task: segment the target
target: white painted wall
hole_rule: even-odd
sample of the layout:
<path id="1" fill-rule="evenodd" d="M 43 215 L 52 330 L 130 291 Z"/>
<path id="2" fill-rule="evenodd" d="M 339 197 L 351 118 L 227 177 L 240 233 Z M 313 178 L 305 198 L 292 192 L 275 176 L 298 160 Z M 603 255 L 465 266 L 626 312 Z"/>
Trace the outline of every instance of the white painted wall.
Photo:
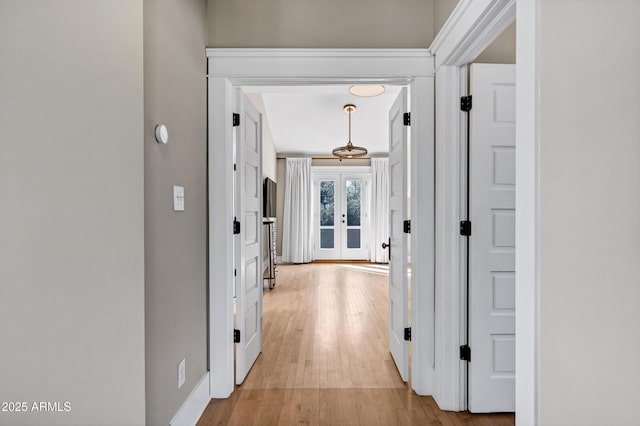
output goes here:
<path id="1" fill-rule="evenodd" d="M 539 400 L 539 425 L 638 425 L 638 405 L 640 401 L 640 364 L 637 359 L 640 348 L 640 229 L 636 226 L 640 213 L 640 87 L 640 27 L 637 23 L 640 12 L 640 2 L 633 0 L 603 1 L 557 0 L 539 0 L 540 82 L 540 225 Z"/>

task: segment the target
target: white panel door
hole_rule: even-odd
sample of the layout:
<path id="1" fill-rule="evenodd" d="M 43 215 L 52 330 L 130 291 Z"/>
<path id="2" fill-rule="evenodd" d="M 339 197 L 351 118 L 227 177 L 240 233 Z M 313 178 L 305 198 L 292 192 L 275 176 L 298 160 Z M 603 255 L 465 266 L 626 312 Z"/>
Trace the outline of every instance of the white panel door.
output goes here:
<path id="1" fill-rule="evenodd" d="M 469 411 L 474 412 L 515 412 L 515 65 L 475 64 L 471 68 L 470 90 L 472 95 L 472 107 L 470 121 L 470 219 L 472 223 L 472 234 L 469 239 L 469 342 L 471 357 L 469 365 Z"/>
<path id="2" fill-rule="evenodd" d="M 262 221 L 261 121 L 261 115 L 244 94 L 239 94 L 240 125 L 236 134 L 236 210 L 240 224 L 240 233 L 235 236 L 236 257 L 236 328 L 240 333 L 240 341 L 236 347 L 236 383 L 241 384 L 260 353 L 262 349 L 262 271 L 261 263 Z"/>
<path id="3" fill-rule="evenodd" d="M 406 111 L 407 99 L 407 89 L 403 88 L 390 110 L 389 129 L 390 214 L 390 239 L 382 244 L 390 244 L 389 253 L 389 339 L 390 351 L 401 376 L 404 381 L 408 381 L 408 341 L 404 341 L 404 329 L 409 327 L 408 298 L 408 264 L 407 241 L 406 235 L 403 231 L 403 223 L 407 214 L 407 155 L 406 155 L 408 132 L 403 120 L 403 116 Z"/>

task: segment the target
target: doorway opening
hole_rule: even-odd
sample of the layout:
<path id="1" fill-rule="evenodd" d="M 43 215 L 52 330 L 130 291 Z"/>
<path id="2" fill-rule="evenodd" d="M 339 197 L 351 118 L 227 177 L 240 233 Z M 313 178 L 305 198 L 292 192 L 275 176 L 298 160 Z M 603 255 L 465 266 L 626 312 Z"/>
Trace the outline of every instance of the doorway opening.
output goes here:
<path id="1" fill-rule="evenodd" d="M 342 49 L 334 50 L 320 49 L 300 50 L 208 49 L 209 149 L 209 209 L 210 271 L 211 275 L 209 296 L 210 316 L 210 389 L 212 397 L 226 398 L 233 392 L 235 380 L 234 375 L 233 339 L 234 335 L 233 291 L 235 280 L 233 257 L 233 211 L 228 207 L 234 205 L 232 188 L 234 159 L 233 144 L 234 127 L 232 119 L 237 107 L 237 87 L 256 86 L 358 84 L 378 84 L 408 86 L 414 95 L 410 99 L 411 126 L 406 129 L 415 143 L 412 152 L 411 182 L 419 181 L 425 190 L 411 195 L 411 212 L 421 220 L 412 224 L 411 230 L 414 243 L 412 250 L 413 265 L 412 316 L 414 323 L 421 325 L 412 330 L 412 371 L 411 386 L 419 394 L 430 394 L 431 377 L 433 329 L 425 326 L 433 316 L 433 220 L 434 216 L 433 195 L 433 111 L 433 58 L 426 49 Z M 415 167 L 416 158 L 420 158 L 421 167 Z"/>
<path id="2" fill-rule="evenodd" d="M 463 78 L 460 69 L 481 51 L 514 18 L 515 2 L 478 4 L 462 2 L 429 49 L 438 54 L 437 61 L 428 50 L 388 50 L 208 49 L 209 114 L 210 222 L 210 249 L 210 334 L 211 396 L 224 398 L 233 391 L 233 367 L 232 346 L 229 342 L 234 316 L 229 306 L 233 269 L 229 257 L 233 243 L 228 228 L 234 216 L 215 205 L 232 203 L 228 184 L 231 179 L 232 152 L 227 142 L 232 137 L 231 118 L 234 87 L 250 84 L 332 84 L 337 82 L 390 83 L 409 84 L 416 95 L 411 101 L 412 124 L 411 133 L 415 141 L 411 182 L 420 182 L 420 190 L 412 196 L 411 211 L 420 221 L 412 224 L 413 264 L 412 314 L 414 321 L 412 352 L 412 386 L 418 394 L 433 394 L 441 407 L 457 410 L 467 406 L 463 395 L 464 377 L 458 357 L 461 333 L 460 324 L 465 320 L 458 286 L 436 288 L 435 282 L 456 282 L 460 281 L 459 207 L 459 153 L 453 145 L 439 145 L 434 153 L 434 98 L 438 107 L 437 141 L 441 144 L 448 140 L 459 140 L 458 133 L 462 131 L 458 101 Z M 530 302 L 519 296 L 518 305 L 533 308 L 521 322 L 518 349 L 519 363 L 531 367 L 518 372 L 519 399 L 528 409 L 535 405 L 535 325 L 536 311 L 535 278 L 528 278 L 520 272 L 518 287 L 530 296 Z M 527 177 L 525 192 L 519 195 L 532 205 L 536 205 L 534 178 L 534 160 L 525 162 L 519 148 L 517 177 Z M 518 117 L 525 117 L 520 127 L 534 129 L 531 105 L 519 98 Z M 528 229 L 535 231 L 534 214 L 520 209 L 518 231 L 522 235 Z M 518 88 L 519 95 L 525 93 L 535 99 L 534 70 L 525 69 L 519 64 L 529 86 Z M 438 212 L 433 197 L 435 153 L 438 157 L 438 188 L 449 188 L 437 197 Z M 521 262 L 537 272 L 533 247 L 530 243 Z M 532 159 L 533 136 L 525 137 L 525 130 L 518 132 L 519 140 L 525 138 Z M 444 230 L 444 244 L 435 237 L 435 229 Z M 442 253 L 436 269 L 435 248 Z M 536 44 L 529 40 L 519 39 L 518 45 Z M 438 98 L 434 96 L 434 79 L 438 89 Z M 529 27 L 522 34 L 530 36 Z"/>
<path id="3" fill-rule="evenodd" d="M 354 138 L 365 136 L 373 157 L 359 158 L 358 161 L 372 162 L 370 166 L 350 166 L 347 161 L 329 166 L 316 164 L 312 168 L 310 158 L 329 151 L 336 141 L 326 136 L 328 148 L 312 142 L 312 134 L 321 129 L 290 129 L 290 118 L 283 123 L 282 117 L 297 100 L 291 97 L 304 97 L 304 109 L 315 112 L 311 119 L 299 114 L 294 121 L 327 127 L 331 120 L 330 114 L 323 116 L 323 105 L 340 104 L 353 97 L 348 92 L 349 85 L 307 87 L 299 86 L 239 87 L 235 89 L 239 114 L 234 131 L 234 221 L 238 220 L 238 234 L 234 239 L 234 292 L 236 337 L 235 382 L 241 384 L 256 361 L 266 340 L 263 331 L 263 295 L 257 293 L 256 266 L 260 264 L 256 248 L 270 245 L 261 240 L 257 222 L 260 193 L 257 189 L 262 179 L 274 179 L 284 197 L 279 196 L 276 218 L 268 218 L 273 229 L 284 229 L 279 255 L 285 254 L 285 262 L 306 263 L 311 260 L 370 260 L 374 243 L 378 243 L 390 253 L 393 247 L 388 307 L 388 348 L 403 380 L 408 381 L 409 346 L 407 332 L 410 323 L 407 270 L 408 241 L 402 223 L 408 221 L 408 124 L 404 118 L 409 107 L 406 88 L 390 88 L 388 96 L 361 101 L 365 132 L 354 131 Z M 298 151 L 291 160 L 287 159 L 284 174 L 278 169 L 283 163 L 275 163 L 280 156 L 290 156 L 285 151 L 288 143 L 295 144 Z M 386 222 L 383 230 L 369 231 L 377 224 L 370 221 L 375 215 L 378 223 Z M 310 258 L 292 253 L 296 249 L 314 253 Z M 392 157 L 391 165 L 380 157 Z M 310 216 L 312 220 L 311 226 L 305 222 Z M 377 179 L 372 182 L 372 170 Z M 359 271 L 353 268 L 351 276 Z M 274 153 L 268 158 L 264 153 Z M 264 172 L 271 169 L 271 176 Z M 280 178 L 286 173 L 285 182 Z M 313 247 L 301 247 L 304 243 Z"/>
<path id="4" fill-rule="evenodd" d="M 515 111 L 515 82 L 512 74 L 508 80 L 493 81 L 491 75 L 482 77 L 478 72 L 480 65 L 470 71 L 468 65 L 481 55 L 515 18 L 515 2 L 493 10 L 470 10 L 461 2 L 434 41 L 431 47 L 439 59 L 436 74 L 436 123 L 437 181 L 436 196 L 436 251 L 445 255 L 436 258 L 436 320 L 439 324 L 436 336 L 436 370 L 440 378 L 434 392 L 440 406 L 456 410 L 470 409 L 475 412 L 514 411 L 515 350 L 514 325 L 515 302 L 514 243 L 515 232 L 513 195 L 515 188 Z M 500 405 L 483 401 L 483 395 L 492 397 L 499 394 L 504 403 Z M 509 142 L 486 132 L 511 133 Z M 501 393 L 490 389 L 490 381 L 504 385 Z M 484 384 L 478 377 L 485 376 Z"/>

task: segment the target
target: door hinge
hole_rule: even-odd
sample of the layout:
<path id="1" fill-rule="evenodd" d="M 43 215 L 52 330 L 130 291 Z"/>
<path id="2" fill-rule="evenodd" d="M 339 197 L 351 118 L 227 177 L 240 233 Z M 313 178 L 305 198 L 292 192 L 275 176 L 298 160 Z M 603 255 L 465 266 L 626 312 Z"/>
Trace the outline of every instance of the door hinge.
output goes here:
<path id="1" fill-rule="evenodd" d="M 471 222 L 467 220 L 460 222 L 460 235 L 465 236 L 471 236 Z"/>
<path id="2" fill-rule="evenodd" d="M 465 96 L 461 97 L 461 111 L 466 112 L 467 112 L 471 111 L 472 107 L 472 95 L 467 95 L 469 96 Z"/>
<path id="3" fill-rule="evenodd" d="M 469 362 L 471 361 L 471 350 L 469 346 L 467 345 L 463 345 L 461 346 L 460 347 L 460 360 L 466 361 Z"/>
<path id="4" fill-rule="evenodd" d="M 233 226 L 233 234 L 240 234 L 240 222 L 236 220 L 236 217 L 234 217 Z"/>
<path id="5" fill-rule="evenodd" d="M 403 114 L 403 124 L 406 126 L 410 126 L 411 124 L 411 113 L 409 112 Z"/>
<path id="6" fill-rule="evenodd" d="M 233 113 L 232 116 L 232 123 L 233 127 L 236 127 L 240 125 L 240 114 L 238 113 Z"/>
<path id="7" fill-rule="evenodd" d="M 410 234 L 411 232 L 411 220 L 405 220 L 403 224 L 403 229 L 404 233 Z"/>
<path id="8" fill-rule="evenodd" d="M 234 329 L 233 332 L 234 339 L 234 343 L 240 343 L 241 333 L 240 335 L 240 330 L 236 329 Z"/>
<path id="9" fill-rule="evenodd" d="M 234 269 L 234 276 L 237 276 L 237 269 Z"/>
<path id="10" fill-rule="evenodd" d="M 237 167 L 237 166 L 234 162 L 233 166 L 233 170 L 236 171 Z"/>
<path id="11" fill-rule="evenodd" d="M 411 341 L 411 327 L 407 327 L 409 328 L 404 328 L 404 340 L 407 341 Z"/>

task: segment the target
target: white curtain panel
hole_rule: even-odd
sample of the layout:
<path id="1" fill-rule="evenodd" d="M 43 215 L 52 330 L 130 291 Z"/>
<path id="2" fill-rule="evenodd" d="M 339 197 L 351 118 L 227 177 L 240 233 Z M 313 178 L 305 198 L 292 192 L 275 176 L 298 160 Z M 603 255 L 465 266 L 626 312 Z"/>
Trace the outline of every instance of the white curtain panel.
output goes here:
<path id="1" fill-rule="evenodd" d="M 284 214 L 282 226 L 283 231 L 282 252 L 283 261 L 287 263 L 306 263 L 312 261 L 313 246 L 312 223 L 312 212 L 311 203 L 312 199 L 311 176 L 311 158 L 286 158 L 286 180 L 284 198 Z"/>
<path id="2" fill-rule="evenodd" d="M 370 244 L 371 252 L 371 262 L 386 263 L 389 261 L 388 255 L 388 251 L 381 247 L 382 242 L 386 242 L 389 237 L 389 162 L 388 158 L 371 158 L 372 182 L 372 193 L 371 204 L 372 208 L 371 215 L 371 226 L 372 244 Z"/>

